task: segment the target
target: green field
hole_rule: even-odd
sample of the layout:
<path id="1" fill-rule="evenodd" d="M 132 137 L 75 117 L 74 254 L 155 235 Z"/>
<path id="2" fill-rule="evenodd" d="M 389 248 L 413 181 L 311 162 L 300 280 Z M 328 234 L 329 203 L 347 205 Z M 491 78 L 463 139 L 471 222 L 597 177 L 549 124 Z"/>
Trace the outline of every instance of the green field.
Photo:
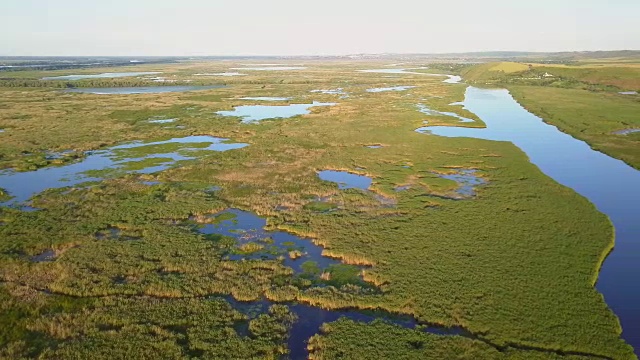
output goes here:
<path id="1" fill-rule="evenodd" d="M 382 68 L 383 62 L 309 61 L 305 70 L 284 72 L 247 72 L 249 76 L 222 78 L 195 76 L 200 73 L 222 72 L 239 65 L 228 61 L 136 66 L 121 71 L 160 71 L 176 85 L 226 83 L 227 87 L 199 92 L 109 96 L 62 92 L 65 84 L 37 80 L 43 76 L 64 75 L 79 71 L 17 72 L 0 84 L 0 162 L 0 168 L 25 171 L 74 163 L 87 152 L 134 140 L 158 140 L 195 135 L 211 135 L 250 145 L 244 148 L 219 153 L 195 150 L 195 159 L 155 174 L 142 175 L 107 172 L 105 181 L 46 191 L 33 199 L 31 206 L 42 210 L 32 212 L 0 207 L 0 325 L 0 357 L 57 359 L 92 358 L 278 358 L 287 352 L 288 329 L 295 320 L 287 305 L 292 301 L 334 309 L 377 309 L 413 316 L 423 323 L 463 327 L 471 336 L 435 335 L 378 322 L 367 324 L 342 320 L 324 326 L 308 345 L 313 359 L 353 358 L 582 359 L 634 359 L 633 349 L 620 339 L 620 325 L 594 286 L 600 264 L 613 245 L 613 229 L 608 219 L 584 198 L 541 173 L 518 148 L 509 143 L 432 136 L 413 132 L 424 122 L 461 126 L 455 118 L 420 114 L 416 104 L 477 119 L 475 115 L 449 103 L 463 100 L 466 84 L 442 84 L 442 77 L 361 73 L 355 70 Z M 346 264 L 363 266 L 363 284 L 351 281 L 353 267 L 336 269 L 335 282 L 325 286 L 296 275 L 279 260 L 228 261 L 223 257 L 233 242 L 228 238 L 207 236 L 194 231 L 193 221 L 228 208 L 247 210 L 267 218 L 267 227 L 307 237 Z M 611 93 L 601 94 L 582 90 L 515 86 L 509 88 L 524 105 L 550 122 L 637 167 L 640 160 L 634 136 L 612 138 L 607 132 L 634 123 L 638 101 Z M 336 102 L 335 106 L 312 108 L 311 114 L 249 125 L 214 113 L 257 102 L 239 99 L 248 96 L 292 97 L 289 101 L 274 104 Z M 447 199 L 458 184 L 435 175 L 459 169 L 474 169 L 488 184 L 476 187 L 477 197 L 460 200 Z M 374 178 L 370 191 L 339 190 L 336 184 L 319 180 L 317 170 L 347 170 Z M 265 298 L 275 303 L 269 312 L 251 316 L 234 309 L 224 296 L 247 302 Z M 119 86 L 148 85 L 145 79 L 75 81 L 73 86 Z M 132 157 L 173 150 L 171 144 L 125 151 Z M 618 115 L 584 125 L 575 114 L 606 114 L 606 108 Z M 409 91 L 370 93 L 365 89 L 400 85 L 417 86 Z M 35 262 L 31 258 L 50 249 L 55 253 L 55 261 Z M 310 91 L 343 88 L 349 97 Z M 149 119 L 178 118 L 175 124 L 150 124 Z M 112 228 L 120 229 L 120 238 L 98 238 Z M 47 158 L 48 152 L 73 151 L 59 159 Z M 396 193 L 395 186 L 410 185 L 410 189 Z M 150 165 L 131 163 L 130 170 Z M 152 186 L 140 181 L 160 181 Z M 468 126 L 483 126 L 479 120 Z"/>

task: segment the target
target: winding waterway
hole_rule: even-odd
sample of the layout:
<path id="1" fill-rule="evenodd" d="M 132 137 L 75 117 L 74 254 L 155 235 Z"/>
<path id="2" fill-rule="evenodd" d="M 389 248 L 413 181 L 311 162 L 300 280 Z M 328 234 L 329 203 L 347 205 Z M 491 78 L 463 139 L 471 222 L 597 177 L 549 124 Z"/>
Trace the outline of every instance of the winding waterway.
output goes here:
<path id="1" fill-rule="evenodd" d="M 544 173 L 560 183 L 571 188 L 588 199 L 613 222 L 615 229 L 615 248 L 601 268 L 597 288 L 604 296 L 607 303 L 619 318 L 623 329 L 623 338 L 636 349 L 637 354 L 640 350 L 640 287 L 636 285 L 640 270 L 640 172 L 621 161 L 594 150 L 586 143 L 560 131 L 554 126 L 544 123 L 542 119 L 529 112 L 514 100 L 506 89 L 483 89 L 467 87 L 464 104 L 465 108 L 474 113 L 486 123 L 487 128 L 475 128 L 432 126 L 420 128 L 415 131 L 448 137 L 466 137 L 500 141 L 510 141 L 525 152 L 532 163 L 538 166 Z"/>

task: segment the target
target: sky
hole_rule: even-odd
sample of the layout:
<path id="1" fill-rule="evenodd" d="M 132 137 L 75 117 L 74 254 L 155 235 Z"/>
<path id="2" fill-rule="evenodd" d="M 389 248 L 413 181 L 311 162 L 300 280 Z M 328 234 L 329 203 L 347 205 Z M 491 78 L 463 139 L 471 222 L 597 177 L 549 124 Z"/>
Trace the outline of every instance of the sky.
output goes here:
<path id="1" fill-rule="evenodd" d="M 368 53 L 437 53 L 487 51 L 570 51 L 640 49 L 640 0 L 397 0 L 391 1 L 373 0 L 138 0 L 2 0 L 0 7 L 0 56 L 132 56 L 301 55 L 338 55 Z"/>

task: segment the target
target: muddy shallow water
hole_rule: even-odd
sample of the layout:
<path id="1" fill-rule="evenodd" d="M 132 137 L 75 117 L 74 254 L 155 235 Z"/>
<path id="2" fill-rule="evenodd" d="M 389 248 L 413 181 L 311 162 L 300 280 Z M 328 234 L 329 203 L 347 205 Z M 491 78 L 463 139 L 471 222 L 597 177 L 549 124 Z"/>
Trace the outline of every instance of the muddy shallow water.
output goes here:
<path id="1" fill-rule="evenodd" d="M 338 184 L 339 189 L 346 189 L 355 188 L 359 189 L 366 190 L 370 187 L 372 183 L 372 179 L 369 177 L 352 173 L 346 171 L 325 170 L 318 172 L 320 179 Z"/>

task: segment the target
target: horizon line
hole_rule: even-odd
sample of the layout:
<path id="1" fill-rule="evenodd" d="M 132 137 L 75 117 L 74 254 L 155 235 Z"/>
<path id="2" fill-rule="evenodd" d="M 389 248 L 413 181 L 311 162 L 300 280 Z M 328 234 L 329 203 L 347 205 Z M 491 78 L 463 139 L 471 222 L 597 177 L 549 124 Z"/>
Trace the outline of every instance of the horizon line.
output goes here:
<path id="1" fill-rule="evenodd" d="M 627 52 L 640 52 L 640 49 L 619 49 L 617 50 L 575 50 L 553 51 L 534 51 L 512 50 L 494 50 L 472 51 L 450 52 L 390 52 L 368 53 L 325 54 L 298 54 L 294 55 L 272 54 L 239 54 L 197 55 L 146 55 L 142 54 L 132 55 L 108 55 L 104 54 L 100 55 L 76 54 L 72 55 L 8 55 L 0 54 L 2 58 L 13 57 L 108 57 L 145 57 L 149 58 L 154 57 L 193 58 L 218 57 L 337 57 L 360 56 L 386 56 L 409 55 L 421 55 L 425 56 L 432 55 L 456 55 L 479 54 L 506 54 L 510 53 L 515 54 L 553 54 L 588 53 Z"/>

